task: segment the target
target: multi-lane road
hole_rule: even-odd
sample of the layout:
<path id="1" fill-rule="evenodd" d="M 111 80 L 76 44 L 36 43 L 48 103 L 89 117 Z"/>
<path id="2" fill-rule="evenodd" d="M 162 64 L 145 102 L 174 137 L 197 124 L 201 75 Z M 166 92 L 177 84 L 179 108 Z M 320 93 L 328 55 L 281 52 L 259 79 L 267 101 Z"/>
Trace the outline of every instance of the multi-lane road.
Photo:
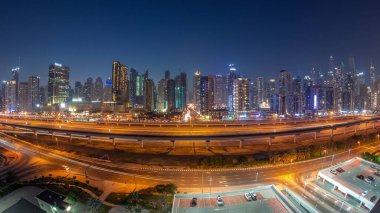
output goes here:
<path id="1" fill-rule="evenodd" d="M 180 188 L 181 192 L 189 192 L 204 193 L 251 187 L 255 185 L 278 183 L 283 184 L 292 189 L 298 192 L 302 191 L 303 177 L 309 177 L 315 175 L 318 170 L 346 160 L 355 156 L 359 156 L 361 152 L 369 150 L 373 151 L 378 149 L 379 143 L 378 141 L 368 145 L 359 145 L 355 148 L 332 156 L 285 165 L 277 166 L 270 166 L 259 168 L 244 168 L 212 170 L 203 170 L 179 169 L 181 168 L 171 169 L 152 168 L 146 167 L 144 168 L 132 167 L 128 165 L 118 164 L 102 160 L 96 160 L 89 158 L 49 149 L 39 146 L 2 134 L 0 141 L 0 145 L 6 148 L 17 151 L 21 157 L 23 167 L 17 164 L 19 168 L 26 168 L 31 167 L 38 170 L 48 171 L 63 170 L 62 165 L 67 165 L 73 173 L 86 176 L 91 179 L 111 181 L 133 185 L 134 184 L 145 186 L 155 185 L 161 183 L 174 183 Z M 103 125 L 86 123 L 86 126 L 80 123 L 58 123 L 52 124 L 41 121 L 12 120 L 8 119 L 0 122 L 36 127 L 40 126 L 67 130 L 80 128 L 84 130 L 91 127 L 91 131 L 109 132 L 109 130 L 104 130 L 104 126 L 111 128 L 111 132 L 126 131 L 130 131 L 128 128 L 102 124 Z M 321 125 L 343 125 L 334 130 L 342 135 L 344 131 L 357 131 L 355 126 L 363 129 L 368 123 L 363 122 L 361 125 L 350 123 L 349 122 L 363 121 L 355 119 L 344 121 L 349 123 L 346 128 L 342 121 L 325 121 L 321 123 L 312 123 L 277 126 L 274 128 L 279 129 L 290 130 L 296 128 L 303 128 L 308 125 L 311 127 L 317 127 Z M 261 128 L 260 131 L 266 131 L 273 132 L 273 126 L 257 126 L 253 127 L 233 127 L 243 131 L 252 131 L 257 128 Z M 35 161 L 29 159 L 39 159 L 41 163 L 37 169 Z M 148 127 L 140 127 L 137 129 L 150 128 Z M 226 128 L 218 127 L 221 130 Z M 173 127 L 176 129 L 181 127 Z M 153 127 L 157 130 L 158 127 Z"/>

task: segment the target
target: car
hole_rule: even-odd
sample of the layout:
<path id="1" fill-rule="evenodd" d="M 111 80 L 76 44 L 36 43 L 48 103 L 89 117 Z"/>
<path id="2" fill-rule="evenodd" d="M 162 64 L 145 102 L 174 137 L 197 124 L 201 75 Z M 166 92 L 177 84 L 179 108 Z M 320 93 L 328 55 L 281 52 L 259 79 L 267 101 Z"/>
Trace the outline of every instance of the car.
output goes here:
<path id="1" fill-rule="evenodd" d="M 335 175 L 337 175 L 337 171 L 335 170 L 330 170 L 330 174 L 331 173 Z"/>
<path id="2" fill-rule="evenodd" d="M 197 205 L 197 198 L 193 197 L 195 198 L 192 198 L 190 205 L 192 207 L 198 206 Z"/>
<path id="3" fill-rule="evenodd" d="M 360 175 L 355 176 L 359 179 L 364 180 L 364 176 L 360 174 Z"/>
<path id="4" fill-rule="evenodd" d="M 223 206 L 224 204 L 224 203 L 221 196 L 219 194 L 217 197 L 217 205 L 219 206 Z"/>
<path id="5" fill-rule="evenodd" d="M 377 175 L 380 175 L 380 170 L 378 170 L 373 174 Z"/>
<path id="6" fill-rule="evenodd" d="M 362 196 L 366 196 L 368 194 L 368 190 L 366 190 L 362 192 L 361 195 Z"/>
<path id="7" fill-rule="evenodd" d="M 248 193 L 251 195 L 253 201 L 256 201 L 257 200 L 257 196 L 256 193 L 252 192 Z"/>
<path id="8" fill-rule="evenodd" d="M 338 171 L 340 173 L 342 173 L 346 171 L 340 167 L 335 170 Z"/>
<path id="9" fill-rule="evenodd" d="M 373 179 L 367 177 L 367 178 L 364 179 L 364 181 L 368 183 L 372 183 Z"/>
<path id="10" fill-rule="evenodd" d="M 373 178 L 375 177 L 370 176 L 369 176 L 366 178 L 372 181 L 376 180 Z"/>
<path id="11" fill-rule="evenodd" d="M 252 199 L 251 194 L 249 193 L 245 193 L 244 195 L 247 201 L 251 201 Z"/>
<path id="12" fill-rule="evenodd" d="M 371 202 L 375 202 L 377 199 L 377 195 L 376 197 L 375 195 L 371 197 L 370 200 Z"/>
<path id="13" fill-rule="evenodd" d="M 371 164 L 370 168 L 371 166 L 371 168 L 379 170 L 380 168 L 380 166 L 372 164 Z"/>

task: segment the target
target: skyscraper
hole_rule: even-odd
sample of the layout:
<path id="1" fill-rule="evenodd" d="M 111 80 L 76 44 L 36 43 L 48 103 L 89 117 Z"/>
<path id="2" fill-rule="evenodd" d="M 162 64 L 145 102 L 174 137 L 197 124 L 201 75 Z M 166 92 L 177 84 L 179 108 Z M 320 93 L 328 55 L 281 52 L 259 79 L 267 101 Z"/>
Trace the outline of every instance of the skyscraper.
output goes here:
<path id="1" fill-rule="evenodd" d="M 270 102 L 271 96 L 275 94 L 276 92 L 276 80 L 272 78 L 267 81 L 265 89 L 266 89 L 266 94 L 265 92 L 266 96 L 265 99 L 266 103 L 267 103 L 272 107 L 270 104 Z M 271 111 L 273 111 L 272 109 Z"/>
<path id="2" fill-rule="evenodd" d="M 135 101 L 134 105 L 143 106 L 144 104 L 144 88 L 145 88 L 144 84 L 147 79 L 149 79 L 149 73 L 147 69 L 146 72 L 144 74 L 138 75 L 136 77 L 136 90 Z"/>
<path id="3" fill-rule="evenodd" d="M 249 85 L 250 83 L 248 79 L 246 78 L 238 78 L 234 80 L 233 86 L 233 90 L 234 98 L 233 97 L 234 103 L 234 107 L 233 105 L 234 112 L 247 112 L 249 109 Z"/>
<path id="4" fill-rule="evenodd" d="M 90 77 L 89 77 L 84 84 L 83 88 L 83 92 L 84 100 L 89 102 L 94 100 L 94 83 L 92 78 Z"/>
<path id="5" fill-rule="evenodd" d="M 209 110 L 210 108 L 210 104 L 212 104 L 208 102 L 210 101 L 209 95 L 210 93 L 209 88 L 209 77 L 207 76 L 200 76 L 199 81 L 199 112 L 203 115 L 208 115 Z"/>
<path id="6" fill-rule="evenodd" d="M 118 104 L 123 104 L 127 103 L 128 99 L 128 68 L 126 65 L 122 64 L 118 61 L 113 61 L 112 64 L 112 100 Z"/>
<path id="7" fill-rule="evenodd" d="M 130 103 L 134 106 L 136 103 L 136 91 L 137 79 L 138 73 L 136 69 L 132 68 L 130 70 L 129 88 L 129 99 Z"/>
<path id="8" fill-rule="evenodd" d="M 17 111 L 16 95 L 16 81 L 14 80 L 9 80 L 11 81 L 6 81 L 4 82 L 5 86 L 5 90 L 4 94 L 5 100 L 5 107 L 6 111 L 10 112 L 14 112 Z"/>
<path id="9" fill-rule="evenodd" d="M 369 68 L 370 77 L 371 85 L 370 83 L 371 88 L 374 88 L 375 86 L 375 82 L 377 79 L 376 70 L 372 60 L 371 58 L 370 65 L 370 70 Z"/>
<path id="10" fill-rule="evenodd" d="M 96 101 L 102 101 L 103 99 L 103 82 L 102 78 L 98 77 L 97 77 L 95 81 L 93 96 L 93 100 Z"/>
<path id="11" fill-rule="evenodd" d="M 235 110 L 233 109 L 234 103 L 234 99 L 233 101 L 234 96 L 233 92 L 234 88 L 233 83 L 234 85 L 234 80 L 238 77 L 236 68 L 235 68 L 234 64 L 229 64 L 229 70 L 227 76 L 227 85 L 228 99 L 228 103 L 229 111 L 231 112 Z"/>
<path id="12" fill-rule="evenodd" d="M 54 63 L 56 64 L 51 64 L 49 67 L 48 90 L 48 104 L 53 105 L 67 102 L 69 97 L 69 77 L 70 71 L 69 67 L 63 66 L 62 64 Z"/>
<path id="13" fill-rule="evenodd" d="M 179 111 L 184 111 L 186 107 L 187 103 L 187 76 L 185 72 L 181 72 L 180 74 L 175 77 L 175 108 Z"/>
<path id="14" fill-rule="evenodd" d="M 167 83 L 166 90 L 166 99 L 167 105 L 166 103 L 167 108 L 167 112 L 174 112 L 175 108 L 175 80 L 171 79 L 167 79 L 166 82 Z"/>
<path id="15" fill-rule="evenodd" d="M 260 107 L 261 104 L 263 104 L 265 95 L 264 81 L 263 77 L 257 77 L 256 80 L 256 84 L 255 84 L 257 92 L 257 107 Z"/>
<path id="16" fill-rule="evenodd" d="M 16 68 L 12 68 L 12 80 L 15 81 L 15 97 L 16 107 L 18 111 L 19 103 L 19 83 L 20 85 L 19 77 L 20 67 L 14 67 Z"/>
<path id="17" fill-rule="evenodd" d="M 351 54 L 350 53 L 348 60 L 348 66 L 347 73 L 350 74 L 352 75 L 350 76 L 354 76 L 356 73 L 356 65 L 354 56 Z"/>
<path id="18" fill-rule="evenodd" d="M 28 101 L 29 99 L 28 107 L 29 111 L 34 111 L 38 110 L 41 106 L 40 100 L 39 95 L 40 97 L 40 77 L 36 75 L 34 75 L 29 77 L 29 81 L 28 86 L 29 84 L 28 95 Z"/>
<path id="19" fill-rule="evenodd" d="M 214 104 L 215 108 L 220 109 L 226 109 L 228 104 L 227 89 L 227 79 L 225 76 L 219 75 L 215 75 L 214 78 Z"/>
<path id="20" fill-rule="evenodd" d="M 28 111 L 29 107 L 28 102 L 29 104 L 28 97 L 28 88 L 29 90 L 28 82 L 20 82 L 19 85 L 19 110 L 24 112 Z"/>
<path id="21" fill-rule="evenodd" d="M 155 103 L 154 102 L 154 88 L 155 86 L 153 80 L 149 79 L 146 79 L 144 83 L 144 109 L 150 112 L 154 110 Z"/>
<path id="22" fill-rule="evenodd" d="M 165 110 L 167 108 L 166 103 L 166 90 L 167 84 L 166 79 L 161 79 L 158 83 L 158 88 L 157 101 L 158 99 L 157 108 L 160 112 L 161 111 Z"/>
<path id="23" fill-rule="evenodd" d="M 301 80 L 300 76 L 295 77 L 292 82 L 293 96 L 293 110 L 292 110 L 294 114 L 302 114 L 303 112 L 303 98 L 302 91 Z"/>
<path id="24" fill-rule="evenodd" d="M 280 115 L 284 115 L 288 113 L 291 113 L 292 99 L 291 94 L 292 89 L 291 86 L 291 74 L 290 72 L 285 70 L 281 70 L 279 76 L 279 113 Z"/>
<path id="25" fill-rule="evenodd" d="M 112 100 L 112 80 L 109 76 L 106 81 L 104 85 L 103 94 L 103 101 L 106 102 L 111 102 Z"/>
<path id="26" fill-rule="evenodd" d="M 73 98 L 78 99 L 76 100 L 81 99 L 83 98 L 83 86 L 81 82 L 79 81 L 75 81 L 74 90 L 74 94 Z"/>
<path id="27" fill-rule="evenodd" d="M 166 80 L 170 79 L 170 70 L 166 70 L 165 73 L 165 78 Z"/>
<path id="28" fill-rule="evenodd" d="M 329 86 L 333 86 L 334 76 L 335 66 L 335 62 L 333 56 L 330 56 L 329 60 L 328 71 L 326 78 L 326 84 L 324 85 Z"/>
<path id="29" fill-rule="evenodd" d="M 195 106 L 197 111 L 200 112 L 200 82 L 201 74 L 200 70 L 198 70 L 194 73 L 193 78 L 193 103 Z"/>
<path id="30" fill-rule="evenodd" d="M 209 75 L 208 78 L 208 109 L 206 110 L 211 111 L 209 110 L 214 109 L 214 103 L 215 95 L 214 91 L 215 85 L 214 87 L 215 82 L 214 77 L 213 75 Z"/>

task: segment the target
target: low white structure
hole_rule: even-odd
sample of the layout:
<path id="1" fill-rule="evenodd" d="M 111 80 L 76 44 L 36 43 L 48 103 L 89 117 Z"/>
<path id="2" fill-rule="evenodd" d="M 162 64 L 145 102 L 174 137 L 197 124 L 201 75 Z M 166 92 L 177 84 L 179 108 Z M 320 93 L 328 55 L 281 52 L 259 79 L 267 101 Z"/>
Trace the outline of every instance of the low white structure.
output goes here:
<path id="1" fill-rule="evenodd" d="M 323 183 L 326 181 L 333 185 L 333 190 L 338 190 L 344 194 L 347 199 L 348 195 L 360 201 L 360 206 L 364 206 L 371 210 L 375 205 L 379 198 L 380 190 L 380 185 L 378 180 L 374 180 L 374 183 L 367 183 L 360 179 L 355 176 L 362 174 L 371 175 L 374 174 L 370 165 L 378 165 L 371 162 L 365 160 L 361 158 L 356 157 L 337 165 L 327 168 L 318 172 L 318 179 L 321 179 Z M 337 172 L 336 176 L 330 171 L 335 170 L 340 167 L 346 171 L 342 173 Z M 357 181 L 361 184 L 350 184 L 350 181 Z M 353 168 L 358 168 L 359 173 L 355 173 Z M 361 194 L 365 191 L 368 191 L 368 193 L 364 195 Z M 370 199 L 375 196 L 377 198 L 373 201 Z M 360 182 L 361 180 L 363 183 Z"/>

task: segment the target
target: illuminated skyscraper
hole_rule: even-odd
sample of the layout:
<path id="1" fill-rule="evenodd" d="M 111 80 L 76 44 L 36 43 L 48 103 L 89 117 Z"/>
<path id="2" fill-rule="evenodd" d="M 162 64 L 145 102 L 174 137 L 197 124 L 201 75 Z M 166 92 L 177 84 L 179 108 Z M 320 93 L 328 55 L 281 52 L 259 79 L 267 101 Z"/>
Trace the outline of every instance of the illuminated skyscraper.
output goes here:
<path id="1" fill-rule="evenodd" d="M 16 107 L 18 111 L 19 103 L 19 83 L 20 85 L 19 77 L 20 67 L 14 67 L 16 68 L 12 68 L 12 80 L 15 81 L 15 95 Z"/>
<path id="2" fill-rule="evenodd" d="M 137 70 L 133 68 L 130 69 L 129 87 L 129 99 L 130 103 L 134 106 L 136 103 L 136 90 L 138 74 Z"/>
<path id="3" fill-rule="evenodd" d="M 157 104 L 157 108 L 160 112 L 161 111 L 165 110 L 167 106 L 166 105 L 166 90 L 167 84 L 166 79 L 162 79 L 158 82 L 157 95 L 158 96 L 157 99 L 158 103 Z"/>
<path id="4" fill-rule="evenodd" d="M 28 95 L 28 107 L 29 111 L 34 111 L 38 110 L 41 106 L 40 100 L 39 95 L 40 97 L 40 77 L 36 75 L 34 75 L 29 77 L 29 81 L 28 86 L 29 84 Z"/>
<path id="5" fill-rule="evenodd" d="M 303 98 L 302 91 L 301 80 L 300 76 L 295 77 L 297 78 L 293 78 L 292 83 L 293 108 L 293 110 L 292 110 L 294 114 L 302 114 L 303 112 Z"/>
<path id="6" fill-rule="evenodd" d="M 195 106 L 197 111 L 199 112 L 200 110 L 200 87 L 201 81 L 200 83 L 201 74 L 200 70 L 198 70 L 194 73 L 193 78 L 193 103 Z"/>
<path id="7" fill-rule="evenodd" d="M 218 109 L 226 109 L 228 104 L 227 85 L 227 79 L 225 76 L 219 75 L 215 75 L 214 78 L 214 107 Z"/>
<path id="8" fill-rule="evenodd" d="M 234 88 L 233 83 L 234 85 L 234 80 L 237 79 L 238 76 L 237 71 L 234 65 L 235 64 L 230 64 L 229 67 L 229 71 L 227 75 L 227 85 L 228 99 L 228 103 L 229 111 L 232 112 L 234 111 L 233 106 L 234 108 L 234 94 L 233 92 Z"/>
<path id="9" fill-rule="evenodd" d="M 112 100 L 116 102 L 118 104 L 123 104 L 127 103 L 128 99 L 128 68 L 126 65 L 122 64 L 118 61 L 113 61 L 112 64 Z"/>
<path id="10" fill-rule="evenodd" d="M 279 79 L 279 113 L 280 115 L 284 115 L 288 113 L 292 113 L 290 109 L 291 109 L 292 103 L 291 90 L 292 92 L 291 83 L 291 74 L 290 72 L 285 70 L 281 70 L 280 72 Z"/>
<path id="11" fill-rule="evenodd" d="M 208 113 L 212 106 L 212 103 L 209 101 L 213 101 L 213 96 L 212 98 L 213 93 L 212 89 L 210 92 L 211 85 L 214 85 L 209 81 L 211 80 L 212 82 L 212 79 L 207 76 L 200 76 L 199 81 L 199 112 L 203 115 L 208 115 Z"/>
<path id="12" fill-rule="evenodd" d="M 371 58 L 369 73 L 370 73 L 370 77 L 371 85 L 370 85 L 373 89 L 375 86 L 375 82 L 377 79 L 376 70 L 372 60 Z"/>
<path id="13" fill-rule="evenodd" d="M 257 91 L 257 106 L 260 107 L 260 105 L 264 102 L 265 92 L 264 85 L 264 81 L 263 77 L 258 77 L 256 78 L 256 82 L 255 86 Z"/>
<path id="14" fill-rule="evenodd" d="M 185 72 L 181 72 L 180 74 L 175 77 L 175 107 L 178 111 L 182 111 L 186 108 L 187 102 L 187 76 Z"/>
<path id="15" fill-rule="evenodd" d="M 269 79 L 266 84 L 265 89 L 266 89 L 265 96 L 265 101 L 270 104 L 270 100 L 272 95 L 276 93 L 276 80 L 272 78 L 273 79 Z"/>
<path id="16" fill-rule="evenodd" d="M 56 64 L 51 64 L 49 67 L 48 90 L 48 104 L 53 105 L 67 102 L 69 97 L 69 77 L 70 71 L 69 67 L 63 66 L 62 64 L 54 63 Z"/>
<path id="17" fill-rule="evenodd" d="M 328 71 L 326 78 L 326 84 L 324 85 L 329 86 L 333 86 L 334 79 L 335 63 L 333 56 L 330 56 L 329 60 Z"/>
<path id="18" fill-rule="evenodd" d="M 29 107 L 28 109 L 28 88 L 29 90 L 28 82 L 20 82 L 19 85 L 19 110 L 24 112 L 28 111 Z"/>
<path id="19" fill-rule="evenodd" d="M 4 96 L 5 98 L 5 110 L 9 112 L 13 112 L 17 111 L 16 95 L 16 81 L 14 80 L 9 80 L 11 81 L 6 81 L 4 82 L 5 86 Z"/>
<path id="20" fill-rule="evenodd" d="M 233 97 L 234 102 L 233 106 L 234 112 L 245 112 L 249 110 L 249 105 L 250 107 L 249 100 L 249 85 L 250 83 L 248 79 L 246 78 L 238 78 L 234 80 L 233 85 L 233 89 L 234 99 Z"/>

